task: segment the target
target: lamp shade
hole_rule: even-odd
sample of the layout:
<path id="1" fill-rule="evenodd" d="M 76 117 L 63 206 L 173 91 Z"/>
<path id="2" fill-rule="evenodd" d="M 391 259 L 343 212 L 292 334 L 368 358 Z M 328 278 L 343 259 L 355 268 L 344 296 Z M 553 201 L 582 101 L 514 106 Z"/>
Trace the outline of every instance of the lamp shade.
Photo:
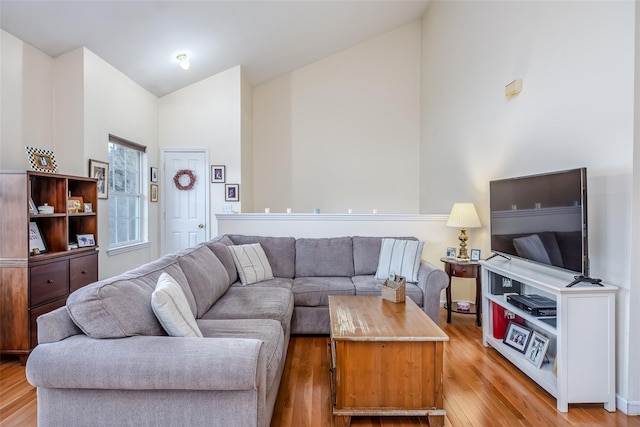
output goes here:
<path id="1" fill-rule="evenodd" d="M 455 203 L 452 208 L 446 225 L 447 227 L 462 228 L 466 229 L 469 228 L 479 228 L 481 225 L 478 215 L 473 203 Z"/>

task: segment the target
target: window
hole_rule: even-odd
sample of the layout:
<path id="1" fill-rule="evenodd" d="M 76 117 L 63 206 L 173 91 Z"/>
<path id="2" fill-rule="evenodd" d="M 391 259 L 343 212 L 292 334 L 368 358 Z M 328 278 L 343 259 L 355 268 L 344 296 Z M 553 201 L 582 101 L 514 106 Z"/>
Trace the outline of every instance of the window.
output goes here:
<path id="1" fill-rule="evenodd" d="M 143 217 L 146 213 L 144 207 L 143 176 L 146 147 L 114 136 L 109 135 L 109 221 L 109 249 L 126 247 L 143 243 L 146 239 L 146 232 L 143 228 Z"/>

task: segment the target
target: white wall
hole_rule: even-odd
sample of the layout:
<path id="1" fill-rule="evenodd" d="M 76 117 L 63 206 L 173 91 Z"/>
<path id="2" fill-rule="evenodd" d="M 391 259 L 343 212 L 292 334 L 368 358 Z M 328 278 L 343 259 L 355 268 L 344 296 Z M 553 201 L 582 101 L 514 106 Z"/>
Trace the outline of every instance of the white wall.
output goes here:
<path id="1" fill-rule="evenodd" d="M 208 148 L 211 165 L 226 165 L 226 183 L 240 183 L 240 195 L 242 199 L 244 188 L 242 167 L 241 102 L 241 67 L 237 66 L 160 98 L 159 115 L 159 148 Z M 207 184 L 210 189 L 210 214 L 222 211 L 223 205 L 230 204 L 235 211 L 240 211 L 242 202 L 225 202 L 224 191 L 224 184 Z M 212 215 L 210 224 L 216 223 Z M 160 167 L 160 174 L 164 173 Z"/>
<path id="2" fill-rule="evenodd" d="M 11 170 L 22 170 L 30 168 L 24 146 L 29 146 L 54 150 L 53 127 L 53 59 L 45 54 L 3 30 L 0 31 L 0 169 Z M 66 173 L 67 164 L 59 162 L 60 158 L 56 157 L 60 173 Z"/>
<path id="3" fill-rule="evenodd" d="M 374 207 L 381 213 L 417 213 L 419 205 L 420 71 L 420 23 L 417 21 L 365 42 L 254 88 L 254 211 L 261 212 L 268 206 L 272 212 L 284 212 L 288 206 L 295 212 L 310 212 L 316 207 L 323 212 L 346 212 L 351 207 L 355 213 L 370 213 Z"/>
<path id="4" fill-rule="evenodd" d="M 79 159 L 84 159 L 84 149 L 85 139 L 84 134 L 85 104 L 84 99 L 85 49 L 76 49 L 54 59 L 53 79 L 54 83 L 54 98 L 53 102 L 54 116 L 54 127 L 53 132 L 56 157 L 61 170 L 74 175 L 86 176 L 88 169 Z M 99 244 L 103 244 L 107 240 L 102 238 L 102 232 L 107 229 L 99 226 Z"/>
<path id="5" fill-rule="evenodd" d="M 488 224 L 488 182 L 492 179 L 586 166 L 588 170 L 588 189 L 591 274 L 619 287 L 617 306 L 618 394 L 629 396 L 628 369 L 629 310 L 632 178 L 633 164 L 634 58 L 635 14 L 633 2 L 444 2 L 437 1 L 430 5 L 422 26 L 422 146 L 420 194 L 421 213 L 443 213 L 457 200 L 476 202 L 482 222 Z M 504 85 L 517 78 L 523 78 L 523 92 L 510 100 L 504 96 Z"/>
<path id="6" fill-rule="evenodd" d="M 147 147 L 147 159 L 149 164 L 158 165 L 158 99 L 89 50 L 81 49 L 84 60 L 84 159 L 82 163 L 81 174 L 87 175 L 89 159 L 108 162 L 108 135 L 113 134 Z M 149 246 L 133 251 L 116 255 L 107 253 L 109 230 L 108 200 L 98 200 L 100 250 L 100 277 L 104 278 L 112 276 L 157 258 L 159 254 L 158 230 L 159 226 L 158 203 L 149 203 L 147 194 L 146 205 L 148 213 Z M 149 169 L 145 166 L 144 181 L 146 194 Z"/>

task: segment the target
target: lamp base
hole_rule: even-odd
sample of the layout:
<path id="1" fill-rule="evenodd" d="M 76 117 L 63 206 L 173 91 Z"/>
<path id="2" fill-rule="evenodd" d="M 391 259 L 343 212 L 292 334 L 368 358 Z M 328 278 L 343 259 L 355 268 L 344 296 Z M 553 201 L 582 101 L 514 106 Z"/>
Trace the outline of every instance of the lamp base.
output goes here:
<path id="1" fill-rule="evenodd" d="M 459 253 L 457 258 L 460 260 L 469 260 L 469 257 L 467 249 L 467 245 L 468 237 L 466 233 L 466 228 L 461 228 L 461 232 L 459 237 L 460 245 Z"/>

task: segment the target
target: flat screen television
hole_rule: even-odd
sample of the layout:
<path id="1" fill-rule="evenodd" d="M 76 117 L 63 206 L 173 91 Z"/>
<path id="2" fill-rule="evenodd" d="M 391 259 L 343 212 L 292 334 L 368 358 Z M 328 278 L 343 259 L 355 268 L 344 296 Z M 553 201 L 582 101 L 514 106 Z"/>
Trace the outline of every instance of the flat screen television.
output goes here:
<path id="1" fill-rule="evenodd" d="M 508 257 L 516 257 L 562 269 L 587 277 L 589 276 L 587 221 L 587 191 L 586 168 L 490 181 L 491 252 Z"/>

